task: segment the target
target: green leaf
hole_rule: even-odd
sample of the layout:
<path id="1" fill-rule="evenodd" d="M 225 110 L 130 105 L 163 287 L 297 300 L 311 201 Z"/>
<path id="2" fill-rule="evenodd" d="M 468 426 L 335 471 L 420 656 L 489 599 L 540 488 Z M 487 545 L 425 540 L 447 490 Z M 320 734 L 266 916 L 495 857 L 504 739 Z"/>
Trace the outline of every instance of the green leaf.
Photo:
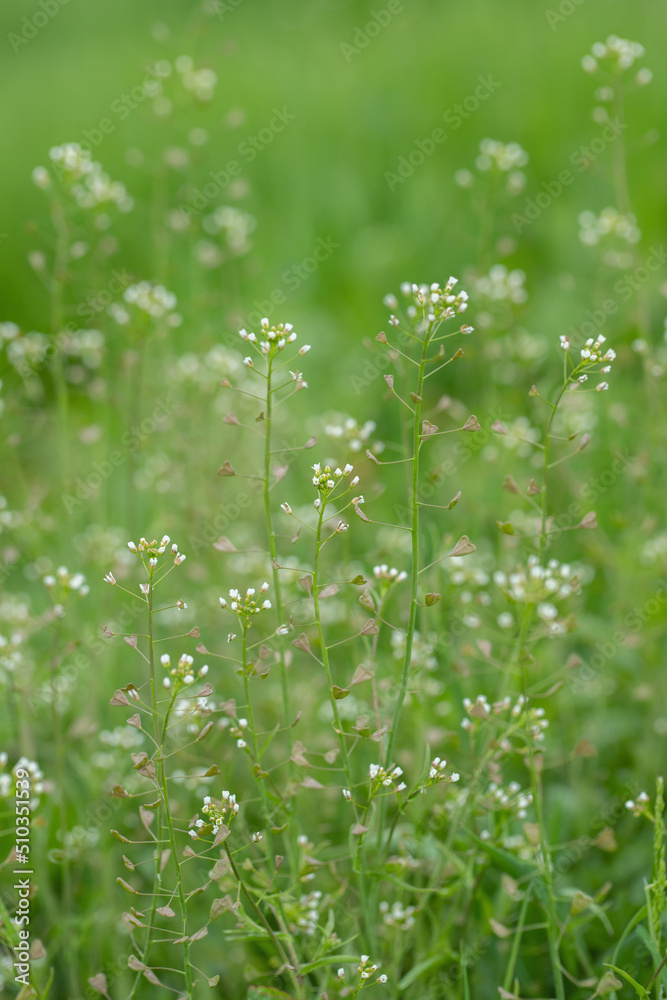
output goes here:
<path id="1" fill-rule="evenodd" d="M 640 1000 L 644 1000 L 650 996 L 646 989 L 638 983 L 626 972 L 614 965 L 608 963 L 604 963 L 606 967 L 611 968 L 616 973 L 622 977 L 633 986 Z"/>
<path id="2" fill-rule="evenodd" d="M 271 998 L 279 998 L 279 1000 L 296 1000 L 292 996 L 272 987 L 252 985 L 248 989 L 247 1000 L 271 1000 Z"/>
<path id="3" fill-rule="evenodd" d="M 621 948 L 626 939 L 639 922 L 645 919 L 648 913 L 648 909 L 645 904 L 633 917 L 629 922 L 622 933 L 617 943 L 612 956 L 612 960 L 616 961 Z"/>
<path id="4" fill-rule="evenodd" d="M 470 831 L 465 831 L 471 840 L 484 852 L 495 867 L 514 878 L 535 877 L 538 873 L 537 867 L 520 860 L 510 853 L 497 848 L 479 838 Z"/>
<path id="5" fill-rule="evenodd" d="M 355 962 L 358 966 L 359 960 L 359 955 L 339 954 L 329 954 L 300 967 L 299 971 L 299 975 L 306 975 L 315 970 L 330 965 L 339 965 L 343 963 L 348 963 Z M 249 993 L 248 1000 L 251 1000 Z"/>
<path id="6" fill-rule="evenodd" d="M 504 522 L 497 520 L 496 524 L 499 530 L 503 533 L 510 535 L 514 535 L 514 528 L 510 522 Z"/>
<path id="7" fill-rule="evenodd" d="M 445 963 L 452 958 L 452 954 L 441 953 L 430 957 L 414 965 L 401 979 L 398 983 L 398 990 L 404 990 L 425 972 L 432 968 Z"/>

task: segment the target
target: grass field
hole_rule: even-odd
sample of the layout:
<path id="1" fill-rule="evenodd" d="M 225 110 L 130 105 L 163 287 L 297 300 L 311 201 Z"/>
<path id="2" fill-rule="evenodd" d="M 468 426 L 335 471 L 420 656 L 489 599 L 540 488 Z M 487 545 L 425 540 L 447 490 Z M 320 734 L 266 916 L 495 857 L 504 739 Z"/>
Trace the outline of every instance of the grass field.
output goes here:
<path id="1" fill-rule="evenodd" d="M 0 279 L 0 422 L 2 446 L 0 493 L 0 995 L 44 999 L 355 997 L 362 989 L 407 1000 L 665 997 L 667 909 L 662 778 L 667 719 L 664 661 L 667 597 L 665 402 L 667 279 L 662 121 L 664 13 L 655 0 L 471 3 L 218 0 L 137 4 L 7 0 L 2 10 Z"/>

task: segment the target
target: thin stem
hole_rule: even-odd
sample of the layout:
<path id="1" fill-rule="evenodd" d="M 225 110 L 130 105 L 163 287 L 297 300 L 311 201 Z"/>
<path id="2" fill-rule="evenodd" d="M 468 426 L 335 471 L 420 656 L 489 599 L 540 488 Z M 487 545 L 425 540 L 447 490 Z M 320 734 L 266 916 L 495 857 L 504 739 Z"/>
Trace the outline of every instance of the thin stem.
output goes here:
<path id="1" fill-rule="evenodd" d="M 423 390 L 425 367 L 430 331 L 427 331 L 422 347 L 413 422 L 413 440 L 411 498 L 412 513 L 411 530 L 411 592 L 409 616 L 406 637 L 405 654 L 400 685 L 387 745 L 386 756 L 387 765 L 392 763 L 400 716 L 408 685 L 414 635 L 417 615 L 419 575 L 419 505 L 418 497 L 419 479 L 419 457 L 421 437 L 421 402 Z"/>
<path id="2" fill-rule="evenodd" d="M 296 974 L 296 970 L 292 968 L 287 960 L 287 956 L 278 937 L 266 918 L 262 910 L 252 896 L 239 871 L 226 840 L 224 846 L 231 868 L 238 882 L 240 887 L 250 904 L 257 914 L 272 941 L 281 960 L 299 997 L 303 996 L 301 984 Z"/>
<path id="3" fill-rule="evenodd" d="M 185 979 L 186 983 L 186 996 L 191 1000 L 193 989 L 192 967 L 190 963 L 187 912 L 187 907 L 169 802 L 168 784 L 166 780 L 160 729 L 160 717 L 156 694 L 153 625 L 153 568 L 150 573 L 148 596 L 149 634 L 149 657 L 151 700 L 154 734 L 154 738 L 160 750 L 156 756 L 158 786 L 161 793 L 165 818 L 167 823 L 169 843 L 171 850 L 171 859 L 174 866 L 182 925 Z"/>
<path id="4" fill-rule="evenodd" d="M 326 500 L 322 497 L 316 532 L 316 543 L 312 590 L 315 616 L 322 659 L 335 726 L 339 739 L 347 785 L 349 789 L 353 788 L 351 765 L 345 736 L 338 709 L 337 701 L 334 695 L 328 647 L 325 638 L 320 611 L 319 593 L 320 587 L 320 557 L 323 544 L 321 537 L 326 504 Z M 355 868 L 358 876 L 363 915 L 369 942 L 374 942 L 374 924 L 369 911 L 369 903 L 361 853 L 361 838 L 357 837 L 355 851 Z"/>
<path id="5" fill-rule="evenodd" d="M 58 202 L 53 203 L 51 215 L 56 234 L 56 242 L 53 275 L 51 286 L 51 331 L 55 347 L 53 368 L 57 402 L 62 483 L 66 484 L 68 480 L 69 455 L 68 442 L 69 420 L 69 402 L 62 346 L 58 338 L 64 331 L 64 282 L 69 254 L 70 237 L 66 214 L 63 206 Z"/>

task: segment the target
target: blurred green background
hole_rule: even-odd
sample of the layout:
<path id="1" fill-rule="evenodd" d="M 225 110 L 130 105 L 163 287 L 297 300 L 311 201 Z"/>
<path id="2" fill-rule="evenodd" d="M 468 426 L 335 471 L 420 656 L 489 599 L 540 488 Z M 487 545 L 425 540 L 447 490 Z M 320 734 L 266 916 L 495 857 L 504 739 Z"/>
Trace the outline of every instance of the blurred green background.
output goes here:
<path id="1" fill-rule="evenodd" d="M 65 319 L 76 324 L 80 305 L 107 285 L 109 271 L 126 268 L 134 278 L 160 281 L 176 294 L 183 324 L 148 346 L 138 378 L 135 344 L 102 313 L 107 353 L 97 397 L 86 383 L 71 386 L 66 464 L 56 446 L 55 390 L 45 372 L 34 396 L 16 394 L 3 417 L 2 487 L 12 510 L 30 509 L 35 515 L 0 536 L 8 590 L 30 597 L 36 614 L 49 604 L 37 578 L 62 562 L 88 574 L 94 603 L 80 627 L 95 631 L 117 611 L 116 595 L 100 582 L 126 538 L 168 530 L 187 553 L 220 506 L 234 501 L 237 486 L 214 475 L 225 457 L 242 463 L 249 454 L 220 419 L 233 404 L 212 400 L 220 377 L 213 372 L 209 392 L 178 384 L 178 414 L 70 514 L 61 501 L 167 393 L 176 359 L 221 345 L 241 350 L 237 329 L 257 314 L 290 321 L 313 350 L 303 361 L 311 390 L 295 400 L 304 435 L 322 432 L 322 410 L 376 420 L 379 440 L 400 438 L 396 408 L 384 401 L 382 379 L 367 379 L 368 344 L 387 321 L 381 298 L 404 280 L 430 282 L 458 274 L 467 288 L 494 263 L 524 270 L 529 300 L 482 325 L 465 343 L 466 361 L 434 386 L 432 405 L 442 391 L 455 398 L 454 414 L 477 413 L 488 435 L 444 489 L 466 494 L 445 525 L 453 538 L 466 531 L 486 553 L 501 550 L 494 521 L 510 516 L 516 501 L 500 490 L 507 472 L 526 481 L 531 471 L 519 454 L 487 445 L 491 413 L 533 415 L 530 384 L 550 392 L 559 375 L 558 337 L 600 305 L 616 278 L 578 238 L 577 214 L 614 204 L 610 146 L 533 223 L 517 233 L 511 221 L 604 127 L 591 116 L 597 83 L 581 69 L 581 57 L 610 32 L 642 42 L 655 79 L 626 99 L 629 190 L 642 235 L 641 259 L 664 240 L 666 197 L 663 143 L 665 14 L 661 2 L 484 0 L 406 1 L 360 52 L 349 50 L 386 4 L 244 0 L 217 12 L 198 3 L 70 0 L 25 44 L 10 41 L 40 9 L 38 3 L 5 0 L 0 15 L 1 134 L 5 136 L 0 166 L 0 320 L 52 334 L 49 296 L 28 258 L 35 250 L 54 251 L 46 199 L 30 180 L 51 146 L 93 135 L 107 117 L 114 125 L 93 150 L 109 175 L 125 184 L 136 205 L 109 230 L 120 242 L 99 271 L 73 262 L 66 287 Z M 563 536 L 559 559 L 586 559 L 597 568 L 581 614 L 582 630 L 566 643 L 585 658 L 628 612 L 650 599 L 665 568 L 665 547 L 643 560 L 644 545 L 664 528 L 664 357 L 653 374 L 631 344 L 641 333 L 654 350 L 662 341 L 666 268 L 652 276 L 642 327 L 634 299 L 604 327 L 619 354 L 611 393 L 595 401 L 594 440 L 578 466 L 562 465 L 554 487 L 555 510 L 563 508 L 622 451 L 629 467 L 596 502 L 600 530 Z M 638 782 L 651 784 L 665 752 L 664 608 L 632 642 L 620 644 L 614 672 L 597 679 L 586 694 L 563 694 L 553 739 L 567 755 L 583 736 L 594 743 L 599 756 L 569 761 L 549 787 L 553 840 L 564 842 L 588 829 L 593 799 L 598 814 Z M 242 162 L 242 176 L 210 204 L 233 204 L 257 220 L 246 250 L 207 270 L 165 218 L 234 158 Z M 88 804 L 86 757 L 100 727 L 120 724 L 107 705 L 108 692 L 129 678 L 124 648 L 95 660 L 96 676 L 81 720 L 74 692 L 66 709 L 72 762 L 71 815 Z M 160 117 L 148 98 L 121 121 L 113 109 L 157 62 L 185 54 L 218 76 L 211 101 L 173 99 L 172 114 Z M 519 143 L 529 154 L 524 192 L 492 205 L 454 182 L 456 171 L 472 168 L 484 137 Z M 641 880 L 651 862 L 647 829 L 639 851 L 588 856 L 576 878 L 591 892 L 607 877 L 621 886 L 617 930 L 641 899 Z M 91 974 L 112 958 L 115 938 L 103 942 L 99 928 L 114 926 L 120 904 L 113 864 L 104 870 L 106 900 L 92 893 L 78 919 L 83 964 Z M 218 555 L 195 547 L 182 584 L 196 592 L 187 621 L 220 630 L 214 603 L 223 573 Z M 386 176 L 438 127 L 448 136 L 394 191 Z M 498 82 L 494 93 L 455 130 L 442 117 L 476 92 L 481 76 Z M 238 150 L 269 125 L 276 108 L 296 117 L 248 163 Z M 285 275 L 311 256 L 320 239 L 337 245 L 313 273 L 296 283 Z M 15 739 L 11 709 L 3 718 L 9 743 L 34 752 L 39 723 L 31 718 Z M 456 674 L 450 700 L 477 693 L 464 675 Z M 384 504 L 375 470 L 366 463 L 368 494 Z M 35 638 L 36 679 L 50 640 L 39 632 Z M 618 841 L 635 837 L 635 821 L 620 814 Z M 494 974 L 480 977 L 480 996 L 495 996 Z M 374 557 L 397 562 L 398 557 L 379 538 Z M 285 299 L 272 313 L 262 305 L 277 289 Z M 306 484 L 307 452 L 290 476 Z M 546 656 L 545 672 L 558 668 L 561 649 Z M 487 308 L 472 292 L 470 320 Z M 606 932 L 600 931 L 592 951 L 605 955 Z M 428 544 L 436 548 L 444 530 L 439 522 Z M 306 487 L 290 484 L 290 496 L 307 497 Z M 57 840 L 52 816 L 48 842 Z"/>
<path id="2" fill-rule="evenodd" d="M 218 73 L 214 102 L 191 115 L 190 126 L 204 125 L 211 134 L 202 175 L 225 166 L 242 140 L 266 125 L 275 106 L 286 107 L 297 118 L 243 170 L 253 189 L 244 206 L 258 218 L 252 265 L 239 277 L 242 309 L 274 288 L 284 270 L 308 256 L 318 237 L 331 234 L 341 247 L 327 264 L 288 299 L 290 315 L 328 332 L 322 348 L 346 365 L 344 350 L 377 323 L 377 299 L 401 280 L 456 273 L 475 261 L 476 233 L 464 193 L 452 183 L 456 169 L 470 166 L 484 136 L 520 143 L 531 156 L 526 197 L 568 165 L 570 154 L 600 132 L 590 116 L 594 84 L 579 66 L 594 40 L 611 32 L 643 41 L 655 82 L 629 101 L 632 197 L 648 242 L 659 238 L 664 219 L 664 167 L 658 156 L 643 156 L 642 137 L 658 123 L 665 83 L 661 51 L 662 8 L 658 3 L 586 0 L 551 27 L 546 12 L 559 10 L 557 2 L 409 2 L 365 48 L 347 58 L 342 49 L 371 18 L 372 6 L 344 2 L 275 3 L 246 0 L 222 15 L 204 16 L 198 3 L 100 3 L 71 0 L 15 54 L 7 42 L 0 72 L 5 99 L 0 113 L 7 154 L 2 158 L 3 230 L 8 235 L 0 248 L 4 316 L 21 316 L 38 330 L 44 322 L 44 306 L 26 279 L 25 260 L 30 244 L 24 221 L 35 216 L 37 198 L 28 178 L 51 145 L 81 138 L 84 129 L 94 129 L 120 95 L 141 82 L 146 65 L 186 52 Z M 576 213 L 583 208 L 600 209 L 612 200 L 605 163 L 595 163 L 527 233 L 512 263 L 551 276 L 533 287 L 526 324 L 553 332 L 576 321 L 589 304 L 586 254 L 576 241 Z M 146 180 L 124 162 L 129 146 L 156 156 L 161 145 L 178 145 L 169 119 L 157 123 L 147 100 L 94 150 L 111 177 L 123 179 L 134 196 L 147 197 Z M 474 92 L 479 77 L 490 75 L 501 85 L 422 166 L 392 193 L 383 174 L 442 122 L 443 113 Z M 1 10 L 2 36 L 17 30 L 36 5 L 7 1 Z M 129 264 L 139 276 L 150 278 L 156 269 L 149 241 L 136 239 Z M 554 298 L 551 287 L 564 270 L 575 276 L 574 288 Z M 156 24 L 169 26 L 169 39 L 157 42 L 151 34 Z M 243 111 L 244 123 L 229 128 L 228 111 Z M 143 226 L 141 210 L 126 220 L 129 226 Z M 167 275 L 178 295 L 180 275 Z"/>

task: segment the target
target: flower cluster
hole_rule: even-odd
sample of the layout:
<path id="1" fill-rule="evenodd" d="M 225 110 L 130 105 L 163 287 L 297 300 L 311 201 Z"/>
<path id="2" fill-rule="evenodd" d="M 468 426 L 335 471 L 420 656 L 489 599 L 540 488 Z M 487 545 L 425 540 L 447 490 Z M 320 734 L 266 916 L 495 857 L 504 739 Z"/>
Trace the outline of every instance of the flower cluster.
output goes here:
<path id="1" fill-rule="evenodd" d="M 524 287 L 526 276 L 524 271 L 519 269 L 510 270 L 502 264 L 492 266 L 488 274 L 477 279 L 475 283 L 475 289 L 478 294 L 494 301 L 506 301 L 516 304 L 527 302 L 528 294 Z"/>
<path id="2" fill-rule="evenodd" d="M 315 463 L 312 467 L 313 473 L 312 482 L 320 495 L 314 502 L 315 509 L 319 510 L 323 501 L 325 505 L 328 499 L 339 484 L 353 472 L 353 466 L 348 463 L 343 468 L 337 467 L 333 470 L 328 465 L 323 468 L 320 463 Z M 347 492 L 358 484 L 359 476 L 354 476 L 350 481 Z M 354 506 L 364 503 L 363 495 L 353 499 Z M 344 522 L 340 522 L 338 530 L 344 530 L 348 527 Z M 286 512 L 287 505 L 283 503 L 282 508 Z"/>
<path id="3" fill-rule="evenodd" d="M 105 344 L 104 336 L 101 331 L 93 329 L 89 330 L 78 330 L 71 333 L 63 341 L 63 351 L 69 357 L 79 358 L 84 367 L 90 369 L 96 369 L 100 367 L 103 359 Z M 73 373 L 73 369 L 69 369 L 68 376 L 70 381 L 75 381 L 77 377 Z"/>
<path id="4" fill-rule="evenodd" d="M 68 594 L 73 592 L 77 593 L 81 596 L 86 596 L 89 592 L 89 588 L 85 581 L 85 576 L 79 572 L 71 574 L 65 566 L 60 566 L 56 571 L 55 575 L 49 574 L 43 577 L 43 581 L 44 585 L 51 590 L 58 588 L 58 592 L 61 599 L 65 598 Z"/>
<path id="5" fill-rule="evenodd" d="M 496 571 L 493 575 L 493 582 L 504 591 L 508 593 L 515 602 L 539 605 L 546 601 L 562 600 L 577 592 L 580 587 L 580 576 L 569 564 L 561 564 L 557 559 L 551 559 L 543 567 L 537 555 L 531 555 L 528 559 L 527 564 L 518 566 L 514 571 L 508 574 L 502 571 Z"/>
<path id="6" fill-rule="evenodd" d="M 485 137 L 480 143 L 479 150 L 475 163 L 478 170 L 482 173 L 494 171 L 507 175 L 506 189 L 509 194 L 516 195 L 524 188 L 526 179 L 525 174 L 519 168 L 525 166 L 529 159 L 528 153 L 516 142 L 506 143 Z M 456 183 L 465 188 L 471 187 L 474 182 L 474 177 L 470 170 L 463 169 L 456 171 L 455 178 Z"/>
<path id="7" fill-rule="evenodd" d="M 1 752 L 0 757 L 0 800 L 14 794 L 14 787 L 17 771 L 21 770 L 29 772 L 30 790 L 30 808 L 35 809 L 39 804 L 39 797 L 51 790 L 44 780 L 44 773 L 36 762 L 24 756 L 20 757 L 9 773 L 5 772 L 4 768 L 9 760 L 6 752 Z"/>
<path id="8" fill-rule="evenodd" d="M 640 43 L 610 35 L 605 42 L 597 42 L 593 44 L 590 54 L 585 55 L 582 59 L 581 64 L 584 70 L 589 73 L 594 73 L 598 71 L 601 63 L 611 74 L 631 68 L 635 61 L 643 57 L 646 52 Z M 642 81 L 648 83 L 650 78 Z"/>
<path id="9" fill-rule="evenodd" d="M 516 142 L 506 143 L 485 137 L 480 143 L 480 152 L 476 160 L 476 166 L 481 171 L 488 171 L 494 168 L 503 172 L 507 172 L 526 165 L 529 159 L 528 153 Z"/>
<path id="10" fill-rule="evenodd" d="M 123 294 L 123 300 L 129 308 L 119 303 L 112 303 L 107 310 L 110 316 L 120 325 L 126 325 L 130 323 L 133 311 L 136 318 L 165 319 L 169 327 L 177 327 L 182 323 L 182 317 L 174 311 L 177 303 L 176 296 L 160 284 L 153 284 L 147 281 L 142 281 L 126 288 Z"/>
<path id="11" fill-rule="evenodd" d="M 52 147 L 49 152 L 49 157 L 59 178 L 68 186 L 79 207 L 88 209 L 111 204 L 115 205 L 121 212 L 129 212 L 135 204 L 122 183 L 112 181 L 103 171 L 100 163 L 92 159 L 92 154 L 77 143 L 67 143 L 62 145 Z M 38 166 L 33 172 L 33 182 L 42 189 L 50 189 L 51 181 L 48 169 Z"/>
<path id="12" fill-rule="evenodd" d="M 460 776 L 457 772 L 453 772 L 449 776 L 445 774 L 445 769 L 447 765 L 447 761 L 436 756 L 432 761 L 427 776 L 420 791 L 424 792 L 427 788 L 444 781 L 456 783 L 460 780 Z"/>
<path id="13" fill-rule="evenodd" d="M 379 904 L 379 910 L 382 915 L 383 922 L 386 926 L 398 928 L 403 931 L 411 929 L 415 923 L 414 912 L 415 914 L 415 906 L 409 906 L 405 907 L 398 901 L 394 902 L 390 907 L 388 901 L 381 901 Z"/>
<path id="14" fill-rule="evenodd" d="M 213 213 L 204 217 L 202 224 L 203 229 L 211 235 L 222 234 L 225 244 L 233 256 L 240 256 L 248 252 L 251 247 L 249 236 L 257 228 L 257 221 L 255 217 L 235 207 L 222 205 L 217 207 Z"/>
<path id="15" fill-rule="evenodd" d="M 596 338 L 588 338 L 580 352 L 581 359 L 577 365 L 573 365 L 573 369 L 568 378 L 582 384 L 587 381 L 589 373 L 598 374 L 608 374 L 611 370 L 611 364 L 616 358 L 616 352 L 611 348 L 602 348 L 607 339 L 600 333 Z M 561 335 L 560 340 L 561 349 L 568 353 L 568 358 L 571 345 L 570 339 L 566 336 Z M 595 387 L 596 391 L 606 391 L 609 387 L 609 382 L 602 380 Z M 595 367 L 601 365 L 600 369 Z"/>
<path id="16" fill-rule="evenodd" d="M 649 806 L 650 804 L 650 797 L 647 792 L 641 791 L 635 800 L 626 800 L 625 805 L 626 809 L 632 812 L 636 817 L 643 816 L 650 816 Z"/>
<path id="17" fill-rule="evenodd" d="M 207 68 L 195 69 L 193 58 L 185 54 L 177 57 L 174 65 L 181 76 L 181 80 L 185 89 L 193 93 L 200 102 L 208 102 L 213 98 L 217 81 L 217 75 L 214 70 Z"/>
<path id="18" fill-rule="evenodd" d="M 233 588 L 229 590 L 230 603 L 223 597 L 219 598 L 220 606 L 239 618 L 245 627 L 249 627 L 251 617 L 263 610 L 268 610 L 272 607 L 270 600 L 265 599 L 259 603 L 255 599 L 256 592 L 255 588 L 248 588 L 243 597 L 238 589 Z M 263 582 L 259 589 L 259 597 L 269 590 L 269 583 Z"/>
<path id="19" fill-rule="evenodd" d="M 207 795 L 203 800 L 202 812 L 208 817 L 208 822 L 198 817 L 194 822 L 194 828 L 189 830 L 189 836 L 193 839 L 198 839 L 201 832 L 210 832 L 205 828 L 210 825 L 212 834 L 216 835 L 223 825 L 229 825 L 239 811 L 239 806 L 236 800 L 236 796 L 227 790 L 223 790 L 221 794 L 221 800 L 220 804 Z"/>
<path id="20" fill-rule="evenodd" d="M 187 654 L 182 654 L 177 663 L 177 665 L 172 667 L 169 654 L 163 654 L 160 658 L 160 662 L 163 667 L 169 671 L 170 677 L 164 677 L 163 686 L 167 688 L 171 687 L 171 681 L 170 676 L 174 678 L 179 685 L 190 685 L 195 679 L 195 675 L 193 666 L 194 662 L 193 657 Z M 208 672 L 208 665 L 203 665 L 197 673 L 198 678 L 204 677 Z"/>
<path id="21" fill-rule="evenodd" d="M 297 338 L 291 323 L 281 323 L 276 326 L 270 325 L 268 318 L 263 318 L 260 323 L 260 333 L 259 337 L 253 332 L 249 332 L 244 328 L 239 331 L 240 338 L 251 344 L 261 355 L 268 355 L 272 357 L 284 349 L 287 345 L 295 342 Z M 307 383 L 303 382 L 300 372 L 290 372 L 293 380 L 301 383 L 300 387 L 307 387 Z M 310 349 L 310 345 L 305 344 L 298 349 L 298 355 L 304 356 Z M 246 356 L 243 363 L 248 367 L 254 367 L 252 356 Z"/>
<path id="22" fill-rule="evenodd" d="M 394 567 L 390 567 L 385 563 L 373 567 L 373 575 L 380 584 L 381 590 L 386 590 L 395 583 L 400 583 L 407 579 L 408 575 L 405 570 L 400 571 Z"/>
<path id="23" fill-rule="evenodd" d="M 464 289 L 454 294 L 454 288 L 458 282 L 457 278 L 450 276 L 444 287 L 436 282 L 429 285 L 403 282 L 400 287 L 403 295 L 409 303 L 406 307 L 406 314 L 410 320 L 418 320 L 417 330 L 421 332 L 424 328 L 451 318 L 467 309 L 468 305 L 468 294 Z M 388 294 L 383 301 L 390 310 L 398 309 L 398 301 L 394 295 Z M 395 327 L 401 323 L 392 311 L 388 322 Z M 461 327 L 461 332 L 467 334 L 473 331 L 472 327 L 466 325 Z"/>
<path id="24" fill-rule="evenodd" d="M 50 345 L 50 338 L 40 332 L 32 331 L 22 334 L 18 326 L 10 322 L 0 323 L 0 342 L 6 341 L 5 351 L 8 362 L 22 378 L 26 379 L 32 375 L 34 371 L 42 368 L 47 358 Z"/>
<path id="25" fill-rule="evenodd" d="M 371 784 L 370 793 L 371 798 L 375 796 L 383 787 L 388 787 L 397 792 L 403 791 L 407 787 L 405 783 L 401 781 L 397 784 L 394 783 L 403 776 L 403 770 L 397 766 L 390 767 L 386 769 L 381 764 L 371 764 L 369 767 L 369 776 Z"/>
<path id="26" fill-rule="evenodd" d="M 501 715 L 509 710 L 513 727 L 520 728 L 537 742 L 544 741 L 544 731 L 549 724 L 545 717 L 545 712 L 543 708 L 533 708 L 528 706 L 528 697 L 519 694 L 513 706 L 511 696 L 506 696 L 501 700 L 490 704 L 485 694 L 479 694 L 474 702 L 468 698 L 463 699 L 463 705 L 468 717 L 463 719 L 460 727 L 467 731 L 475 730 L 475 721 L 486 721 L 493 715 Z M 505 738 L 500 741 L 500 748 L 507 752 L 513 749 L 509 739 Z"/>
<path id="27" fill-rule="evenodd" d="M 519 695 L 516 702 L 511 711 L 512 718 L 521 726 L 528 736 L 532 737 L 537 742 L 542 742 L 544 739 L 544 731 L 549 727 L 549 722 L 545 717 L 545 710 L 540 707 L 533 708 L 528 705 L 529 699 L 523 695 Z M 501 741 L 501 748 L 508 749 L 503 745 L 503 741 Z"/>
<path id="28" fill-rule="evenodd" d="M 578 219 L 580 228 L 579 237 L 581 243 L 587 246 L 593 246 L 599 244 L 604 237 L 615 237 L 619 240 L 630 245 L 634 245 L 638 243 L 641 237 L 641 232 L 637 225 L 637 220 L 633 214 L 623 214 L 613 207 L 606 207 L 597 215 L 593 212 L 588 210 L 580 213 Z"/>
<path id="29" fill-rule="evenodd" d="M 236 744 L 239 749 L 243 749 L 248 745 L 244 737 L 244 732 L 247 728 L 249 724 L 247 718 L 239 718 L 235 724 L 229 724 L 229 733 L 236 739 Z"/>
<path id="30" fill-rule="evenodd" d="M 529 792 L 522 791 L 520 784 L 513 780 L 504 788 L 496 782 L 490 782 L 483 798 L 484 803 L 488 809 L 515 812 L 518 819 L 525 819 L 527 815 L 527 810 L 533 801 L 533 795 Z"/>
<path id="31" fill-rule="evenodd" d="M 333 419 L 324 426 L 324 433 L 330 438 L 346 442 L 350 450 L 358 453 L 364 445 L 368 445 L 370 437 L 376 429 L 376 422 L 369 420 L 360 425 L 354 417 L 338 417 L 335 423 Z M 384 449 L 384 444 L 379 441 L 375 441 L 370 444 L 370 450 L 375 454 L 380 454 Z"/>
<path id="32" fill-rule="evenodd" d="M 378 964 L 368 964 L 370 960 L 368 955 L 361 955 L 360 964 L 357 969 L 360 979 L 360 984 L 355 991 L 355 995 L 366 986 L 372 985 L 370 981 L 378 969 Z M 388 981 L 388 977 L 384 973 L 375 978 L 375 982 L 384 984 Z M 339 968 L 337 974 L 337 978 L 344 982 L 345 980 L 345 972 L 344 968 Z"/>
<path id="33" fill-rule="evenodd" d="M 158 565 L 159 557 L 163 555 L 168 551 L 173 560 L 175 567 L 185 562 L 186 556 L 178 551 L 178 546 L 173 542 L 169 548 L 171 539 L 165 534 L 159 542 L 154 539 L 149 543 L 142 535 L 138 547 L 132 540 L 127 543 L 129 550 L 137 555 L 148 569 L 155 569 Z M 110 572 L 104 579 L 112 585 L 116 582 Z"/>
<path id="34" fill-rule="evenodd" d="M 315 890 L 309 893 L 301 895 L 298 902 L 294 907 L 294 913 L 290 914 L 295 922 L 295 930 L 308 936 L 312 936 L 317 932 L 319 917 L 319 909 L 322 897 L 322 891 Z"/>

